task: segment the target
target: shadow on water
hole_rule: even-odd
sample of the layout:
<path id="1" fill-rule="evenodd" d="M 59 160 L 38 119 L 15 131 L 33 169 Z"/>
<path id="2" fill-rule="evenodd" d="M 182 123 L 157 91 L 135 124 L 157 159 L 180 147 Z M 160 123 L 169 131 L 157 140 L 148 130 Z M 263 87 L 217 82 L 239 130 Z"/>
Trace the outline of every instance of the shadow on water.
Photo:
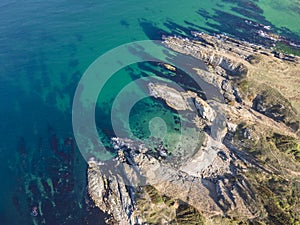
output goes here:
<path id="1" fill-rule="evenodd" d="M 201 69 L 206 70 L 206 66 L 202 60 L 196 59 L 192 57 L 176 53 L 169 49 L 165 48 L 163 52 L 169 63 L 176 67 L 176 71 L 172 71 L 167 69 L 161 64 L 161 60 L 147 53 L 146 49 L 140 46 L 135 46 L 128 49 L 132 55 L 137 55 L 143 59 L 152 59 L 152 62 L 147 62 L 137 63 L 138 67 L 141 71 L 135 73 L 129 69 L 128 71 L 131 78 L 133 80 L 143 77 L 147 77 L 149 72 L 159 77 L 166 78 L 180 85 L 183 89 L 187 89 L 191 90 L 195 92 L 204 99 L 206 99 L 205 94 L 202 89 L 196 81 L 191 78 L 196 76 L 198 81 L 200 80 L 201 85 L 208 86 L 210 85 L 205 82 L 197 75 L 195 76 L 195 71 L 192 69 L 196 67 Z M 146 26 L 151 26 L 152 33 L 158 34 L 162 33 L 162 30 L 150 23 Z M 182 27 L 172 22 L 167 26 L 172 27 L 178 27 L 177 31 L 182 29 Z M 184 68 L 188 71 L 184 71 L 180 68 Z M 194 76 L 188 76 L 194 73 Z M 188 33 L 188 30 L 183 31 Z"/>
<path id="2" fill-rule="evenodd" d="M 210 19 L 206 24 L 214 29 L 230 35 L 230 36 L 237 37 L 242 40 L 244 40 L 253 43 L 266 45 L 271 46 L 273 42 L 264 38 L 260 37 L 257 33 L 257 29 L 254 29 L 252 25 L 247 24 L 243 18 L 223 11 L 217 10 L 215 10 L 215 14 L 213 15 L 208 15 L 210 16 L 206 17 Z M 204 16 L 208 16 L 202 14 L 203 12 L 202 11 L 198 11 L 199 15 Z M 214 23 L 213 23 L 209 21 L 214 21 Z"/>
<path id="3" fill-rule="evenodd" d="M 213 34 L 217 32 L 216 30 L 205 27 L 200 26 L 188 21 L 184 21 L 185 24 L 188 25 L 189 29 L 192 31 L 201 31 L 205 32 L 209 34 Z"/>
<path id="4" fill-rule="evenodd" d="M 193 79 L 186 79 L 190 77 L 187 73 L 179 68 L 176 69 L 176 71 L 171 71 L 165 68 L 157 62 L 149 62 L 145 63 L 138 63 L 138 67 L 143 71 L 145 71 L 144 74 L 148 72 L 150 72 L 161 78 L 165 78 L 178 84 L 185 90 L 190 90 L 195 92 L 204 99 L 206 99 L 206 97 L 201 88 Z"/>
<path id="5" fill-rule="evenodd" d="M 121 27 L 122 26 L 128 28 L 130 25 L 128 21 L 124 19 L 120 20 Z"/>
<path id="6" fill-rule="evenodd" d="M 265 26 L 271 26 L 271 32 L 274 33 L 280 34 L 289 39 L 296 42 L 300 42 L 300 36 L 294 33 L 288 29 L 283 27 L 279 28 L 270 23 L 263 15 L 263 10 L 257 6 L 256 2 L 243 0 L 242 1 L 232 0 L 223 0 L 224 3 L 229 3 L 234 4 L 231 9 L 233 11 L 239 14 L 239 15 L 232 14 L 221 10 L 215 9 L 213 14 L 211 14 L 206 11 L 202 10 L 198 10 L 198 14 L 206 20 L 206 24 L 214 30 L 218 31 L 222 33 L 226 33 L 236 38 L 250 42 L 263 45 L 270 46 L 274 43 L 269 40 L 258 35 L 258 30 L 265 30 L 260 26 L 256 27 L 252 25 L 245 22 L 245 17 L 254 22 L 255 23 Z M 202 30 L 212 33 L 210 29 L 198 27 Z M 185 23 L 189 24 L 188 22 Z"/>
<path id="7" fill-rule="evenodd" d="M 185 37 L 191 37 L 191 31 L 203 31 L 210 34 L 219 33 L 225 33 L 236 38 L 253 43 L 264 45 L 268 47 L 272 46 L 274 42 L 266 38 L 259 36 L 257 32 L 261 29 L 264 30 L 263 26 L 270 26 L 271 28 L 270 32 L 280 34 L 288 39 L 297 43 L 300 41 L 300 36 L 296 34 L 284 27 L 277 28 L 267 20 L 263 15 L 263 11 L 255 2 L 244 0 L 240 1 L 234 0 L 223 0 L 223 2 L 232 4 L 231 11 L 238 13 L 236 14 L 229 13 L 219 9 L 215 9 L 213 14 L 201 9 L 196 12 L 206 21 L 207 27 L 203 27 L 190 21 L 185 20 L 184 22 L 186 26 L 181 25 L 172 21 L 171 19 L 167 19 L 163 24 L 162 28 L 148 20 L 144 19 L 140 19 L 140 25 L 146 35 L 152 40 L 160 40 L 163 35 L 169 36 L 174 35 Z M 261 26 L 256 27 L 245 22 L 245 18 Z"/>
<path id="8" fill-rule="evenodd" d="M 166 34 L 170 35 L 172 34 L 167 32 L 167 31 L 157 27 L 155 24 L 143 18 L 139 20 L 140 27 L 141 27 L 143 31 L 147 36 L 150 40 L 161 40 L 162 35 L 166 35 Z"/>
<path id="9" fill-rule="evenodd" d="M 150 40 L 161 40 L 162 36 L 164 35 L 169 36 L 174 35 L 186 37 L 192 37 L 191 32 L 191 31 L 196 30 L 197 30 L 202 27 L 192 23 L 189 23 L 189 26 L 183 26 L 174 22 L 170 19 L 167 19 L 163 24 L 163 29 L 161 28 L 156 24 L 143 18 L 139 20 L 139 23 L 144 32 Z"/>
<path id="10" fill-rule="evenodd" d="M 186 27 L 181 25 L 174 22 L 169 19 L 163 24 L 163 25 L 168 28 L 171 32 L 172 35 L 175 35 L 187 37 L 191 37 L 191 31 L 195 29 L 191 29 L 190 27 Z"/>
<path id="11" fill-rule="evenodd" d="M 249 17 L 258 21 L 262 21 L 266 19 L 262 16 L 263 10 L 257 6 L 257 5 L 254 1 L 244 0 L 222 0 L 223 2 L 228 3 L 236 4 L 238 6 L 230 8 L 234 11 L 239 13 L 244 16 Z"/>
<path id="12" fill-rule="evenodd" d="M 206 66 L 201 60 L 185 55 L 174 52 L 166 48 L 163 51 L 169 63 L 177 68 L 176 76 L 169 76 L 168 78 L 174 81 L 179 84 L 183 84 L 182 87 L 186 86 L 187 87 L 196 92 L 205 99 L 212 99 L 216 98 L 222 101 L 222 97 L 217 92 L 215 87 L 201 79 L 195 72 L 194 68 L 199 68 L 207 71 Z M 182 33 L 187 37 L 191 37 L 190 30 L 174 22 L 168 21 L 164 24 L 167 28 L 176 32 L 169 33 L 154 25 L 153 23 L 143 20 L 141 26 L 148 29 L 150 28 L 151 32 L 146 33 L 150 39 L 155 38 L 160 38 L 157 40 L 161 40 L 161 35 L 174 35 L 174 33 L 177 35 L 183 36 Z M 162 61 L 152 56 L 150 56 L 145 50 L 137 48 L 130 48 L 129 50 L 132 54 L 137 55 L 142 58 L 151 58 L 155 61 L 158 62 Z M 151 68 L 150 71 L 159 76 L 166 77 L 165 74 L 161 73 L 156 69 Z M 200 82 L 201 87 L 196 83 L 195 83 L 191 77 L 198 80 L 197 82 Z M 139 63 L 140 69 L 149 70 L 149 68 L 145 68 L 145 64 L 143 67 Z M 204 90 L 209 90 L 210 93 L 202 93 L 202 86 Z M 190 28 L 195 27 L 191 22 Z M 179 69 L 184 67 L 185 71 Z M 187 75 L 190 75 L 189 79 L 187 79 Z M 205 96 L 209 94 L 211 96 Z"/>

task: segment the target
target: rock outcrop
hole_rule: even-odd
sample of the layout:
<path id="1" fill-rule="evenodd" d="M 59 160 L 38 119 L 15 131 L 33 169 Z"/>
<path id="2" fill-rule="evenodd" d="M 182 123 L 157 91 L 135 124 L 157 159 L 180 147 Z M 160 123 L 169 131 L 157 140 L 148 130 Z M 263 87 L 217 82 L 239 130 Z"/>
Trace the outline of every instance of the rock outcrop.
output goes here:
<path id="1" fill-rule="evenodd" d="M 88 175 L 88 191 L 90 196 L 93 200 L 96 206 L 101 210 L 111 216 L 107 222 L 111 224 L 121 224 L 123 225 L 136 224 L 136 218 L 133 217 L 134 205 L 134 200 L 122 177 L 117 174 L 113 174 L 108 171 L 109 175 L 104 173 L 99 164 L 95 161 L 92 158 L 89 162 Z"/>
<path id="2" fill-rule="evenodd" d="M 241 44 L 241 48 L 230 49 L 224 48 L 223 41 L 226 41 L 225 37 L 215 38 L 204 33 L 193 32 L 194 36 L 198 38 L 197 42 L 186 38 L 173 37 L 169 37 L 165 38 L 164 43 L 170 48 L 176 51 L 180 52 L 184 54 L 190 55 L 203 61 L 217 70 L 222 71 L 221 74 L 225 76 L 230 76 L 239 77 L 247 75 L 248 69 L 246 65 L 241 62 L 240 58 L 247 58 L 250 54 L 243 50 L 252 47 L 245 44 L 246 43 Z M 231 52 L 231 54 L 229 55 L 224 54 L 224 51 Z M 239 58 L 230 57 L 233 55 Z"/>
<path id="3" fill-rule="evenodd" d="M 175 89 L 163 84 L 159 84 L 149 83 L 148 87 L 150 92 L 150 95 L 154 96 L 156 98 L 160 98 L 165 101 L 167 105 L 173 109 L 181 111 L 186 110 L 187 110 L 195 112 L 197 110 L 202 118 L 210 122 L 214 120 L 216 116 L 214 111 L 207 102 L 200 98 L 195 92 L 189 91 L 185 92 L 181 92 Z"/>
<path id="4" fill-rule="evenodd" d="M 192 110 L 191 106 L 189 104 L 187 97 L 181 94 L 180 92 L 173 88 L 166 86 L 168 85 L 163 85 L 151 83 L 149 83 L 148 86 L 150 92 L 150 96 L 151 95 L 156 98 L 160 98 L 164 100 L 168 106 L 176 110 Z"/>
<path id="5" fill-rule="evenodd" d="M 191 90 L 179 90 L 162 83 L 149 83 L 148 87 L 151 95 L 164 101 L 168 107 L 181 112 L 186 111 L 194 117 L 185 118 L 203 131 L 204 141 L 189 157 L 176 163 L 176 152 L 154 144 L 152 146 L 136 140 L 116 137 L 111 140 L 118 154 L 117 158 L 101 165 L 91 159 L 88 171 L 89 193 L 97 207 L 111 216 L 110 223 L 115 224 L 182 224 L 177 221 L 194 221 L 189 224 L 204 224 L 204 219 L 209 224 L 269 224 L 297 224 L 300 219 L 300 204 L 292 199 L 300 199 L 297 189 L 299 183 L 300 165 L 296 163 L 300 159 L 299 138 L 295 133 L 299 109 L 289 104 L 272 102 L 258 87 L 249 85 L 250 81 L 260 82 L 257 77 L 262 77 L 258 68 L 262 68 L 267 76 L 273 73 L 277 74 L 288 66 L 291 71 L 299 71 L 298 57 L 293 57 L 293 61 L 278 58 L 268 49 L 221 35 L 212 36 L 202 33 L 194 33 L 195 40 L 177 37 L 167 37 L 163 40 L 166 46 L 178 52 L 203 60 L 208 65 L 208 71 L 193 68 L 203 80 L 218 87 L 226 100 L 226 104 L 204 100 Z M 277 62 L 281 70 L 268 72 L 263 68 Z M 176 67 L 163 63 L 164 68 L 175 73 L 179 71 Z M 275 101 L 288 100 L 289 96 L 285 98 L 277 97 Z M 286 96 L 288 92 L 284 88 L 280 94 Z M 224 113 L 225 120 L 220 120 L 220 112 Z M 183 155 L 188 149 L 182 149 Z M 297 107 L 297 101 L 292 103 Z M 189 212 L 186 218 L 184 212 Z M 191 211 L 196 217 L 191 217 Z M 283 195 L 287 200 L 281 199 Z"/>

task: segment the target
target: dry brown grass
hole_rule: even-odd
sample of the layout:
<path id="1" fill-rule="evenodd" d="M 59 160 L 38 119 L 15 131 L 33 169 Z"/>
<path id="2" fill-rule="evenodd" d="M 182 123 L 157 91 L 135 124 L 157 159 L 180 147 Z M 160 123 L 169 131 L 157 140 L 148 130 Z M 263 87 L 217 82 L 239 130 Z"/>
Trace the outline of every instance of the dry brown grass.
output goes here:
<path id="1" fill-rule="evenodd" d="M 284 97 L 290 101 L 293 106 L 297 111 L 299 115 L 300 111 L 300 59 L 298 59 L 298 62 L 291 62 L 284 60 L 279 59 L 275 57 L 271 56 L 260 55 L 260 59 L 257 64 L 253 64 L 247 63 L 248 69 L 249 67 L 248 77 L 250 81 L 255 82 L 259 84 L 266 84 L 274 88 L 280 92 Z"/>

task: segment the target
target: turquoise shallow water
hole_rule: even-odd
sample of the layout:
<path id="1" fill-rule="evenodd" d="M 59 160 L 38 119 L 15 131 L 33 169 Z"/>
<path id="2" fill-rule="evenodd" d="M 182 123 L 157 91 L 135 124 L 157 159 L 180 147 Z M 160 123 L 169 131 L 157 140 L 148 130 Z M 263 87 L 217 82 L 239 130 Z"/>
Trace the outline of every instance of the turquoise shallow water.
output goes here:
<path id="1" fill-rule="evenodd" d="M 13 1 L 3 0 L 0 4 L 0 87 L 1 117 L 0 130 L 1 134 L 0 151 L 1 168 L 0 207 L 0 224 L 103 224 L 90 222 L 92 215 L 101 221 L 102 215 L 90 209 L 85 198 L 86 179 L 85 175 L 86 165 L 72 139 L 71 109 L 73 96 L 79 79 L 90 64 L 103 53 L 121 44 L 137 40 L 160 39 L 162 34 L 189 35 L 190 29 L 209 32 L 223 32 L 238 38 L 259 43 L 265 43 L 243 20 L 247 19 L 271 26 L 273 32 L 281 33 L 296 42 L 300 42 L 300 32 L 298 24 L 300 20 L 299 7 L 296 0 L 284 1 L 243 1 L 226 0 L 202 1 L 189 0 L 185 1 L 143 1 L 131 0 L 123 1 L 93 0 L 89 1 L 69 0 L 39 1 Z M 110 135 L 109 110 L 110 103 L 120 88 L 132 80 L 132 70 L 136 74 L 147 71 L 144 67 L 135 65 L 119 72 L 115 78 L 108 84 L 99 97 L 99 105 L 101 110 L 97 111 L 96 119 L 106 135 Z M 150 129 L 141 125 L 149 116 L 141 113 L 141 109 L 132 111 L 131 127 L 149 136 Z M 30 215 L 31 207 L 38 204 L 41 215 L 34 218 Z M 172 122 L 173 114 L 164 108 L 166 116 L 170 122 L 170 129 L 176 128 L 176 124 Z M 133 123 L 142 118 L 136 128 Z M 66 208 L 64 202 L 69 202 Z"/>

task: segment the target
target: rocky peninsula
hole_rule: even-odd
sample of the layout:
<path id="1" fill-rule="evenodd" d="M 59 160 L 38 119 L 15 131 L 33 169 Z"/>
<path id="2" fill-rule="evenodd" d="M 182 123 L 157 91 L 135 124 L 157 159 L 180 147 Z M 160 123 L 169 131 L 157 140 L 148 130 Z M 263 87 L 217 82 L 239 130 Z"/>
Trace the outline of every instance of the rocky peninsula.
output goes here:
<path id="1" fill-rule="evenodd" d="M 175 110 L 193 112 L 194 116 L 191 120 L 197 127 L 204 130 L 204 141 L 193 155 L 179 164 L 175 163 L 168 149 L 161 145 L 150 148 L 141 142 L 117 137 L 111 140 L 118 155 L 112 162 L 99 163 L 93 159 L 89 160 L 88 177 L 88 191 L 96 206 L 109 215 L 107 222 L 111 224 L 256 224 L 300 224 L 300 152 L 299 129 L 300 95 L 299 91 L 300 75 L 300 57 L 279 53 L 266 48 L 225 36 L 193 32 L 194 38 L 190 39 L 178 37 L 164 37 L 164 43 L 168 48 L 201 60 L 207 65 L 208 71 L 193 68 L 204 81 L 219 87 L 226 103 L 208 101 L 203 99 L 191 90 L 179 90 L 160 83 L 149 83 L 148 88 L 151 95 L 164 101 L 167 106 Z M 213 136 L 211 131 L 218 112 L 223 112 L 225 117 Z M 158 64 L 176 73 L 176 65 Z"/>

